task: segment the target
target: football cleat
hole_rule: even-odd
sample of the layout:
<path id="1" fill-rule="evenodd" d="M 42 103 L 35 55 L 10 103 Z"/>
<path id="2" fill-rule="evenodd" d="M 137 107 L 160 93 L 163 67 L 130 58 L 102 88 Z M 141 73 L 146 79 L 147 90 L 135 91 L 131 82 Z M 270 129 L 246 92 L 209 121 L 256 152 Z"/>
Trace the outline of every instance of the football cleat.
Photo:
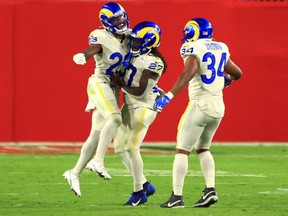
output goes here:
<path id="1" fill-rule="evenodd" d="M 197 201 L 194 205 L 194 207 L 200 207 L 205 208 L 209 207 L 209 206 L 214 204 L 217 203 L 218 199 L 217 192 L 216 194 L 215 188 L 206 188 L 203 190 L 204 194 L 201 198 L 201 199 Z"/>
<path id="2" fill-rule="evenodd" d="M 91 160 L 87 163 L 86 168 L 89 169 L 91 171 L 96 173 L 105 180 L 111 180 L 112 178 L 108 173 L 106 169 L 103 164 L 101 165 L 97 163 L 93 160 Z"/>
<path id="3" fill-rule="evenodd" d="M 183 199 L 183 196 L 178 196 L 173 194 L 175 193 L 172 192 L 171 196 L 168 201 L 160 205 L 161 208 L 183 208 L 185 207 Z"/>
<path id="4" fill-rule="evenodd" d="M 71 189 L 75 194 L 75 195 L 80 196 L 81 196 L 80 185 L 79 181 L 79 177 L 75 176 L 72 172 L 72 170 L 69 170 L 67 171 L 63 174 L 64 178 L 65 179 L 66 179 L 69 184 Z"/>
<path id="5" fill-rule="evenodd" d="M 147 197 L 151 196 L 155 193 L 156 189 L 150 182 L 146 181 L 143 185 L 143 190 Z"/>
<path id="6" fill-rule="evenodd" d="M 137 192 L 133 192 L 131 197 L 130 198 L 124 205 L 131 206 L 137 206 L 145 203 L 146 201 L 147 203 L 147 197 L 145 193 L 144 194 L 143 190 Z"/>

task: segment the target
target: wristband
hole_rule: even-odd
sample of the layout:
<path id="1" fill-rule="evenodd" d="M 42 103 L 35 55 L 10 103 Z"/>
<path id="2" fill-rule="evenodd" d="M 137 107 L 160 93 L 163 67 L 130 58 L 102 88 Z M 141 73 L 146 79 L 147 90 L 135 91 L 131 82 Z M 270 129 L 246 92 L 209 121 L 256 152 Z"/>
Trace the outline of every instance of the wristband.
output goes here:
<path id="1" fill-rule="evenodd" d="M 226 78 L 227 76 L 229 80 L 230 79 L 232 82 L 231 76 L 228 74 L 226 74 Z"/>
<path id="2" fill-rule="evenodd" d="M 167 92 L 166 95 L 170 100 L 174 97 L 173 92 L 172 94 L 169 90 L 168 94 Z"/>

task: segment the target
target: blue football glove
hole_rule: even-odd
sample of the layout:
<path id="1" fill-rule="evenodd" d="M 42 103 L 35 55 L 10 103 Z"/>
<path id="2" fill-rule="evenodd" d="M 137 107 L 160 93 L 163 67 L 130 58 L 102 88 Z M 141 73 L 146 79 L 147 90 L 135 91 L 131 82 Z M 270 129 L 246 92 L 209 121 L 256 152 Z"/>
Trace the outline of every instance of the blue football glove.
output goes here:
<path id="1" fill-rule="evenodd" d="M 231 79 L 229 74 L 225 74 L 224 77 L 224 86 L 227 87 L 231 84 L 233 80 Z"/>
<path id="2" fill-rule="evenodd" d="M 158 112 L 156 113 L 161 113 L 162 109 L 172 100 L 166 95 L 164 95 L 164 96 L 157 99 L 154 104 L 153 107 L 154 110 Z"/>

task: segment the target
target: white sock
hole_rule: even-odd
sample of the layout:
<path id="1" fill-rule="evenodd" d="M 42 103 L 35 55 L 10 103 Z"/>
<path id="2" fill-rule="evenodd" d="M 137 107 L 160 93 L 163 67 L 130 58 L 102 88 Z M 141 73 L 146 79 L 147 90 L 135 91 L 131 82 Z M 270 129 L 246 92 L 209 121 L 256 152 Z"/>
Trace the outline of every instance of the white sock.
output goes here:
<path id="1" fill-rule="evenodd" d="M 142 180 L 143 174 L 143 161 L 141 156 L 140 151 L 139 149 L 135 149 L 129 152 L 131 163 L 131 169 L 133 177 L 134 183 L 134 192 L 135 192 L 139 191 L 143 189 L 143 184 Z"/>
<path id="2" fill-rule="evenodd" d="M 76 164 L 72 171 L 73 174 L 77 176 L 80 176 L 83 170 L 86 166 L 93 156 L 98 144 L 100 133 L 100 131 L 97 131 L 92 129 L 89 136 L 83 145 L 81 149 L 80 155 Z"/>
<path id="3" fill-rule="evenodd" d="M 132 175 L 132 171 L 131 168 L 129 155 L 127 151 L 123 152 L 118 153 L 119 157 L 120 156 L 122 162 L 131 175 Z M 144 174 L 142 176 L 142 185 L 147 182 L 147 180 Z"/>
<path id="4" fill-rule="evenodd" d="M 182 196 L 183 192 L 183 188 L 185 177 L 188 171 L 188 155 L 184 154 L 176 153 L 178 154 L 175 154 L 173 165 L 173 189 L 174 195 Z"/>
<path id="5" fill-rule="evenodd" d="M 131 168 L 129 155 L 127 151 L 123 151 L 125 152 L 121 152 L 117 154 L 119 155 L 122 162 L 126 168 L 129 172 L 131 174 L 132 174 L 131 172 Z"/>
<path id="6" fill-rule="evenodd" d="M 199 156 L 200 164 L 204 177 L 206 185 L 207 188 L 211 187 L 215 188 L 215 164 L 214 159 L 210 151 L 206 151 L 201 153 L 197 156 Z"/>
<path id="7" fill-rule="evenodd" d="M 148 181 L 146 178 L 143 172 L 143 175 L 142 175 L 142 185 Z M 144 171 L 143 171 L 144 172 Z"/>
<path id="8" fill-rule="evenodd" d="M 100 137 L 97 149 L 96 154 L 94 158 L 97 163 L 100 164 L 104 164 L 104 158 L 108 148 L 117 131 L 117 130 L 121 123 L 121 118 L 120 114 L 113 114 L 107 118 L 106 122 L 100 133 Z"/>

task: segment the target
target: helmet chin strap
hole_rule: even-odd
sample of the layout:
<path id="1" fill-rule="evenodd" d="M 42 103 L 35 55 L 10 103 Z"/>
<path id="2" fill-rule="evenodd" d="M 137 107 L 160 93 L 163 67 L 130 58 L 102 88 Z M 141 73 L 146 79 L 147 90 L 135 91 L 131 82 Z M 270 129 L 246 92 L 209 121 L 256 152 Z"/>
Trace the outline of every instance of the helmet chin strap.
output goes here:
<path id="1" fill-rule="evenodd" d="M 116 32 L 114 33 L 121 35 L 125 34 L 127 32 L 128 28 L 127 27 L 124 29 L 120 29 L 122 30 L 115 29 Z"/>
<path id="2" fill-rule="evenodd" d="M 137 51 L 133 51 L 131 47 L 130 52 L 130 54 L 131 52 L 133 56 L 137 56 L 141 54 L 141 50 L 139 48 Z"/>

